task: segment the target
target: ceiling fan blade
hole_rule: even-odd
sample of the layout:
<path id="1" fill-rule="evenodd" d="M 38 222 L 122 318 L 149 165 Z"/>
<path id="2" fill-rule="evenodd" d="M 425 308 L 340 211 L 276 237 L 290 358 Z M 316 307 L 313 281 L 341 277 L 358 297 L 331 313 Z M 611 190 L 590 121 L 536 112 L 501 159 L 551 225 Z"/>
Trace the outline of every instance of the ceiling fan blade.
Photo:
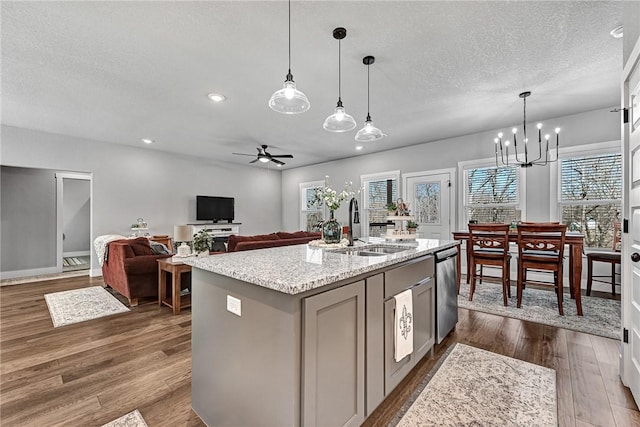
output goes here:
<path id="1" fill-rule="evenodd" d="M 279 165 L 285 165 L 285 163 L 276 159 L 272 158 L 270 160 L 275 163 Z"/>
<path id="2" fill-rule="evenodd" d="M 233 153 L 231 154 L 237 155 L 250 156 L 254 157 L 256 155 L 252 154 L 238 153 Z"/>
<path id="3" fill-rule="evenodd" d="M 249 162 L 250 164 L 254 163 L 258 161 L 257 157 L 256 159 L 252 160 L 254 161 Z"/>
<path id="4" fill-rule="evenodd" d="M 271 155 L 272 158 L 293 158 L 293 155 L 289 154 L 285 154 L 287 155 Z"/>

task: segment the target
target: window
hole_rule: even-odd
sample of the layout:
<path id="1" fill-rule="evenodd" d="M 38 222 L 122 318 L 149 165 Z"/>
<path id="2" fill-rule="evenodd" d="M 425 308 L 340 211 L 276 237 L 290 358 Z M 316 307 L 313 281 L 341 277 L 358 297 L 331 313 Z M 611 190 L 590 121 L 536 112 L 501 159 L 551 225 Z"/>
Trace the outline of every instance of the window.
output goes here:
<path id="1" fill-rule="evenodd" d="M 559 160 L 559 190 L 558 211 L 560 221 L 568 225 L 568 230 L 581 232 L 584 236 L 585 247 L 613 248 L 613 241 L 614 223 L 620 221 L 621 215 L 622 181 L 622 156 L 618 151 L 598 154 L 582 155 L 575 153 Z"/>
<path id="2" fill-rule="evenodd" d="M 520 190 L 522 183 L 520 168 L 516 166 L 494 167 L 496 166 L 484 166 L 480 167 L 468 167 L 464 169 L 464 223 L 471 221 L 476 221 L 480 223 L 508 223 L 519 220 L 521 208 L 520 203 L 521 197 Z"/>
<path id="3" fill-rule="evenodd" d="M 324 219 L 324 206 L 321 204 L 313 203 L 316 188 L 324 186 L 324 181 L 313 181 L 315 182 L 300 183 L 300 194 L 301 206 L 300 225 L 301 229 L 307 231 L 320 231 L 320 226 Z"/>
<path id="4" fill-rule="evenodd" d="M 363 200 L 364 206 L 362 210 L 362 219 L 364 224 L 368 224 L 368 227 L 362 227 L 363 232 L 368 236 L 377 237 L 386 233 L 387 226 L 387 222 L 386 218 L 388 214 L 386 207 L 387 203 L 396 202 L 399 196 L 398 181 L 399 183 L 399 171 L 393 171 L 376 174 L 362 175 L 361 180 L 363 191 Z"/>

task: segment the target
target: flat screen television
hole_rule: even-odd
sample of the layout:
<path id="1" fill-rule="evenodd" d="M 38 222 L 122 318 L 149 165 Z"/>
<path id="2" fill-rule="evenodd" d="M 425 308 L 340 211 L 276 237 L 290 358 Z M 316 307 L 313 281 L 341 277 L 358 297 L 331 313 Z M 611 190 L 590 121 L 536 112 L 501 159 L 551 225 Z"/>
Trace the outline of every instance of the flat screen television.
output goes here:
<path id="1" fill-rule="evenodd" d="M 230 197 L 196 196 L 196 220 L 211 221 L 225 221 L 232 222 L 234 219 L 234 198 Z"/>

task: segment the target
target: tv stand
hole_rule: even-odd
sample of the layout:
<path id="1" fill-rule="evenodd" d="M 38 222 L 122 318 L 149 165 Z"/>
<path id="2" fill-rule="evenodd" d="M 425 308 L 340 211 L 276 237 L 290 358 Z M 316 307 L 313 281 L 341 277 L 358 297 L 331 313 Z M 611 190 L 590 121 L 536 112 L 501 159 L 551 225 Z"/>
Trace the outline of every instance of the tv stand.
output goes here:
<path id="1" fill-rule="evenodd" d="M 239 227 L 242 223 L 234 223 L 229 222 L 225 223 L 198 223 L 188 224 L 193 226 L 194 234 L 204 229 L 212 238 L 219 237 L 227 237 L 233 234 L 239 234 Z"/>

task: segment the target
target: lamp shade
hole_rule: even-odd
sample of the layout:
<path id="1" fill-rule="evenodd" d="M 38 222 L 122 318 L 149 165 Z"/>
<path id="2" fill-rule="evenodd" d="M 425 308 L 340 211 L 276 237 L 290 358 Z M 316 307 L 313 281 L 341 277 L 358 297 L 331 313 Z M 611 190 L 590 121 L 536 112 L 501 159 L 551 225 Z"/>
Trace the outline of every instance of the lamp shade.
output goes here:
<path id="1" fill-rule="evenodd" d="M 354 140 L 362 142 L 375 141 L 384 138 L 386 135 L 379 129 L 374 126 L 372 120 L 367 120 L 364 127 L 358 131 Z"/>
<path id="2" fill-rule="evenodd" d="M 177 242 L 189 242 L 193 241 L 193 227 L 190 225 L 175 225 L 174 228 L 174 240 Z"/>

